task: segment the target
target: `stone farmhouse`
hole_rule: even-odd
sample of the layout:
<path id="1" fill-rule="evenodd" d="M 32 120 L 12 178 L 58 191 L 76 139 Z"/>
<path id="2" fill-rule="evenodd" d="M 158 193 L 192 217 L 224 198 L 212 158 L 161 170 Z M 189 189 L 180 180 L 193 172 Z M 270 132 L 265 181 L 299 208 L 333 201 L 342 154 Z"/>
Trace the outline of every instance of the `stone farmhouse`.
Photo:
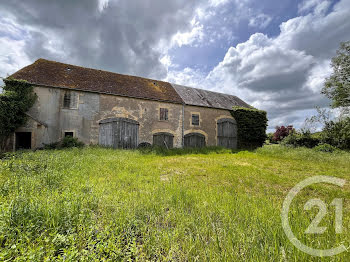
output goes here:
<path id="1" fill-rule="evenodd" d="M 248 104 L 235 96 L 172 84 L 166 82 L 76 66 L 40 59 L 10 76 L 15 79 L 27 81 L 33 85 L 38 98 L 34 105 L 27 113 L 29 117 L 27 124 L 16 131 L 11 139 L 13 149 L 34 149 L 58 141 L 66 136 L 72 136 L 87 144 L 96 144 L 116 148 L 136 148 L 139 144 L 144 142 L 169 148 L 176 147 L 187 147 L 220 146 L 231 148 L 237 148 L 237 125 L 235 119 L 231 116 L 230 109 L 235 106 L 251 108 Z"/>

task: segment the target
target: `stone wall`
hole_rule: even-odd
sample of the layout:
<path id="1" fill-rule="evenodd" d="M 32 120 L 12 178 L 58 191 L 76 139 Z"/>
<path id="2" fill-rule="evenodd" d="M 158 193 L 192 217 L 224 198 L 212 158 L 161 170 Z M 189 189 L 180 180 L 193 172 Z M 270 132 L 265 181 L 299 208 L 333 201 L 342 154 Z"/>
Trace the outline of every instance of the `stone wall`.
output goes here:
<path id="1" fill-rule="evenodd" d="M 35 87 L 34 91 L 38 94 L 38 99 L 33 107 L 27 112 L 31 117 L 26 126 L 19 128 L 16 132 L 32 132 L 32 148 L 37 148 L 41 147 L 45 144 L 56 142 L 64 137 L 64 132 L 73 132 L 74 136 L 86 144 L 98 144 L 99 130 L 99 121 L 107 118 L 120 117 L 128 118 L 139 122 L 139 143 L 144 142 L 153 143 L 153 134 L 160 132 L 166 132 L 174 135 L 174 147 L 182 147 L 183 123 L 183 105 L 163 102 L 123 97 L 113 95 L 74 91 L 75 105 L 70 109 L 63 108 L 63 102 L 66 89 L 42 87 Z M 184 135 L 193 132 L 197 132 L 203 134 L 206 138 L 207 146 L 217 146 L 217 126 L 216 121 L 221 118 L 233 118 L 228 110 L 217 109 L 194 106 L 184 106 Z M 168 108 L 168 121 L 163 121 L 159 120 L 159 114 L 160 108 Z M 192 126 L 192 114 L 198 114 L 200 119 L 199 126 Z"/>
<path id="2" fill-rule="evenodd" d="M 63 138 L 65 132 L 73 132 L 74 136 L 86 144 L 98 144 L 99 121 L 111 117 L 124 117 L 139 121 L 139 142 L 147 142 L 152 143 L 153 139 L 153 134 L 159 132 L 167 132 L 174 135 L 174 147 L 181 147 L 182 143 L 182 105 L 155 101 L 138 99 L 102 94 L 86 92 L 74 91 L 76 99 L 76 107 L 69 109 L 63 108 L 63 102 L 65 89 L 42 87 L 35 87 L 34 91 L 39 97 L 33 107 L 27 113 L 34 118 L 29 120 L 26 126 L 20 128 L 15 132 L 33 132 L 32 137 L 32 148 L 37 148 L 50 143 L 55 142 Z M 160 108 L 168 108 L 168 121 L 159 121 L 159 114 Z M 35 119 L 46 125 L 44 126 L 32 119 Z"/>
<path id="3" fill-rule="evenodd" d="M 227 118 L 234 119 L 228 110 L 217 109 L 204 107 L 192 106 L 185 106 L 184 129 L 184 135 L 191 133 L 200 133 L 204 135 L 206 139 L 206 146 L 217 146 L 217 120 L 223 118 Z M 192 125 L 192 114 L 199 114 L 199 126 Z"/>

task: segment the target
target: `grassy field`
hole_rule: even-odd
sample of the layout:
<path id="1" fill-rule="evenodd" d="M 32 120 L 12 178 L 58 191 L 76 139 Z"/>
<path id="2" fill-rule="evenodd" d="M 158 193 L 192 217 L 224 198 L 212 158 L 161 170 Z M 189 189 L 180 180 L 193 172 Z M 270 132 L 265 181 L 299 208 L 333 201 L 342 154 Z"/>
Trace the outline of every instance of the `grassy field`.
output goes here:
<path id="1" fill-rule="evenodd" d="M 99 261 L 103 260 L 120 261 L 284 261 L 350 261 L 350 253 L 346 252 L 334 257 L 322 259 L 305 254 L 294 247 L 287 238 L 281 226 L 281 209 L 283 201 L 290 189 L 305 178 L 320 175 L 334 176 L 350 180 L 350 153 L 321 153 L 306 149 L 290 149 L 278 146 L 267 146 L 252 152 L 244 151 L 233 153 L 226 150 L 207 150 L 202 154 L 192 154 L 177 150 L 161 154 L 93 148 L 18 153 L 0 161 L 0 261 L 43 261 L 47 260 L 84 261 Z M 290 223 L 294 233 L 303 243 L 315 248 L 330 248 L 341 244 L 350 245 L 350 203 L 350 187 L 348 182 L 343 189 L 328 185 L 316 185 L 306 188 L 293 202 L 290 214 Z M 303 233 L 319 210 L 304 211 L 303 205 L 309 198 L 320 198 L 329 204 L 336 197 L 344 198 L 343 234 L 334 234 L 334 213 L 331 208 L 319 226 L 329 227 L 323 235 L 308 235 Z"/>

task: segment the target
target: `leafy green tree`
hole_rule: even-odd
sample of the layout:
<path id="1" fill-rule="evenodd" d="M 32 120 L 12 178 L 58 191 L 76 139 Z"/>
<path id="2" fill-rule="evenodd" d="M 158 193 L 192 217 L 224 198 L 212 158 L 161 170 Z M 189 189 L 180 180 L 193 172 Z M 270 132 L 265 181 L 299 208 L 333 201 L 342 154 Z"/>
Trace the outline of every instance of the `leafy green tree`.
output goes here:
<path id="1" fill-rule="evenodd" d="M 37 97 L 33 91 L 33 87 L 28 83 L 24 81 L 20 81 L 8 78 L 4 80 L 5 84 L 3 91 L 0 95 L 0 150 L 4 149 L 6 141 L 11 134 L 18 128 L 26 123 L 28 117 L 26 113 L 33 105 Z"/>
<path id="2" fill-rule="evenodd" d="M 331 64 L 333 69 L 333 73 L 330 77 L 326 79 L 325 85 L 322 91 L 322 93 L 332 100 L 332 107 L 336 108 L 337 107 L 346 107 L 350 106 L 350 41 L 346 42 L 340 43 L 340 48 L 338 49 L 337 54 L 332 60 Z"/>

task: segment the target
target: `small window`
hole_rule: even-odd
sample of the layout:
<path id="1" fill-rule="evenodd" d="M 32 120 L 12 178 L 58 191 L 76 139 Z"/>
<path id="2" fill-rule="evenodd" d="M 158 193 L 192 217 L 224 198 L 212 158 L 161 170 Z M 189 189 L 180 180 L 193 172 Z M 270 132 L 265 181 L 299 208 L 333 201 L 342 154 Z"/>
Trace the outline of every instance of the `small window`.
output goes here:
<path id="1" fill-rule="evenodd" d="M 168 120 L 168 109 L 166 108 L 160 108 L 160 120 Z"/>
<path id="2" fill-rule="evenodd" d="M 199 115 L 197 114 L 192 114 L 192 125 L 197 126 L 199 126 Z"/>
<path id="3" fill-rule="evenodd" d="M 71 136 L 69 137 L 74 137 L 74 133 L 72 132 L 65 132 L 64 135 L 66 137 Z"/>
<path id="4" fill-rule="evenodd" d="M 76 109 L 77 107 L 77 102 L 78 96 L 76 92 L 69 91 L 65 91 L 63 99 L 63 108 L 68 109 Z"/>
<path id="5" fill-rule="evenodd" d="M 69 92 L 65 92 L 64 96 L 63 107 L 66 108 L 70 108 L 71 102 L 71 93 Z"/>

